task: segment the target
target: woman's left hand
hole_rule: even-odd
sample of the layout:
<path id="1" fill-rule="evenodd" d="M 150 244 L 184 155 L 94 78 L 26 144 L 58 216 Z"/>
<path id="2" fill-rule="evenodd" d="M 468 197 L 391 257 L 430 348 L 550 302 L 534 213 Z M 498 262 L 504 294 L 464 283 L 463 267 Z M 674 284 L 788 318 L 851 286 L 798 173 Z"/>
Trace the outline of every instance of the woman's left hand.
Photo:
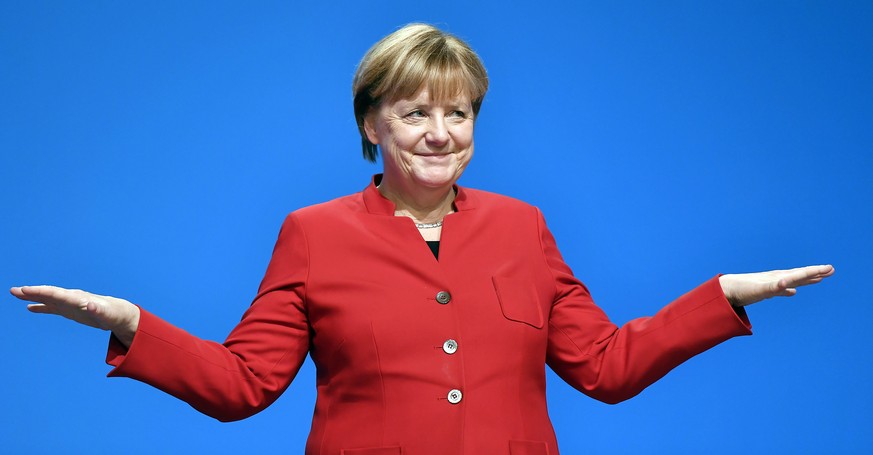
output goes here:
<path id="1" fill-rule="evenodd" d="M 830 265 L 817 265 L 784 270 L 776 270 L 764 272 L 740 274 L 729 274 L 723 275 L 719 278 L 722 289 L 729 302 L 736 307 L 746 306 L 775 296 L 792 296 L 796 294 L 796 287 L 817 283 L 834 273 L 834 268 Z"/>

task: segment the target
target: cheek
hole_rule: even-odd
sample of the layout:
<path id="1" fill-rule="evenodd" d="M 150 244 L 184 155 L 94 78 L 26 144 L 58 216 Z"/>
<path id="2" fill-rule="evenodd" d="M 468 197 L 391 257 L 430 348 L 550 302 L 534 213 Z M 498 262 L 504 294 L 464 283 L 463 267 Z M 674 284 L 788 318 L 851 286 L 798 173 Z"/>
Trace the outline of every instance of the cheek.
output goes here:
<path id="1" fill-rule="evenodd" d="M 463 169 L 464 168 L 468 165 L 472 158 L 474 153 L 474 145 L 472 141 L 472 139 L 467 147 L 467 151 L 465 155 L 462 159 L 460 165 Z"/>
<path id="2" fill-rule="evenodd" d="M 473 129 L 472 125 L 463 127 L 456 135 L 455 138 L 455 142 L 458 148 L 460 149 L 473 148 Z M 472 153 L 472 150 L 469 152 Z"/>
<path id="3" fill-rule="evenodd" d="M 405 150 L 412 150 L 414 147 L 421 137 L 422 136 L 410 128 L 404 128 L 392 128 L 390 131 L 390 142 L 396 147 Z"/>

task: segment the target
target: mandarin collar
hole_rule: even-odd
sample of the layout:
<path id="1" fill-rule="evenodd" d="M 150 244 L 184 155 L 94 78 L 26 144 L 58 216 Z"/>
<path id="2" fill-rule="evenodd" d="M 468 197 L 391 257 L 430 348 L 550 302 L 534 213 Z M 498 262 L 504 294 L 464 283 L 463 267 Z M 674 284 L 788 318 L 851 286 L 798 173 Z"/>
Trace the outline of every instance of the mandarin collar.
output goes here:
<path id="1" fill-rule="evenodd" d="M 372 214 L 388 215 L 393 216 L 396 208 L 394 203 L 382 195 L 377 188 L 377 184 L 381 182 L 382 174 L 375 174 L 370 183 L 363 191 L 363 198 L 367 211 Z M 453 188 L 456 194 L 454 204 L 457 211 L 463 211 L 475 208 L 475 204 L 469 192 L 454 183 Z"/>

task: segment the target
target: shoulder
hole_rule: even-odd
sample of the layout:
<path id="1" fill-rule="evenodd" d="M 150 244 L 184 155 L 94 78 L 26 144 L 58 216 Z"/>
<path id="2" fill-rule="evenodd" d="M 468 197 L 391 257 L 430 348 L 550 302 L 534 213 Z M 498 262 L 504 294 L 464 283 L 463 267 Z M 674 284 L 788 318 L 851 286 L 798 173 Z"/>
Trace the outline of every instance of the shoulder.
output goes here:
<path id="1" fill-rule="evenodd" d="M 336 198 L 332 200 L 308 206 L 297 209 L 287 214 L 282 225 L 281 232 L 287 235 L 301 235 L 305 233 L 304 237 L 309 237 L 322 231 L 339 229 L 358 218 L 355 213 L 365 212 L 361 192 Z"/>
<path id="2" fill-rule="evenodd" d="M 482 190 L 467 188 L 463 188 L 466 195 L 470 202 L 470 206 L 480 212 L 484 215 L 502 217 L 506 216 L 517 217 L 537 217 L 539 213 L 539 209 L 535 206 L 523 201 L 509 196 Z"/>
<path id="3" fill-rule="evenodd" d="M 365 209 L 361 192 L 357 192 L 349 195 L 339 197 L 332 200 L 300 208 L 291 212 L 290 216 L 296 217 L 301 220 L 313 220 L 345 217 L 354 212 L 363 212 Z"/>

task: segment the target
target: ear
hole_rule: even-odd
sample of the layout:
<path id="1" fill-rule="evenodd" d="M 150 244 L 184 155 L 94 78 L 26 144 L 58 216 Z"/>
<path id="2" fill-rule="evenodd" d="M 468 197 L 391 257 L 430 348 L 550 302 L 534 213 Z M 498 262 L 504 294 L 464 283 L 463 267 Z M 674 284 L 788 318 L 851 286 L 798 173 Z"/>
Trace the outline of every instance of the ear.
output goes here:
<path id="1" fill-rule="evenodd" d="M 379 139 L 375 125 L 376 120 L 375 118 L 378 114 L 377 109 L 373 109 L 371 108 L 364 117 L 364 130 L 368 140 L 373 144 L 379 144 Z"/>

